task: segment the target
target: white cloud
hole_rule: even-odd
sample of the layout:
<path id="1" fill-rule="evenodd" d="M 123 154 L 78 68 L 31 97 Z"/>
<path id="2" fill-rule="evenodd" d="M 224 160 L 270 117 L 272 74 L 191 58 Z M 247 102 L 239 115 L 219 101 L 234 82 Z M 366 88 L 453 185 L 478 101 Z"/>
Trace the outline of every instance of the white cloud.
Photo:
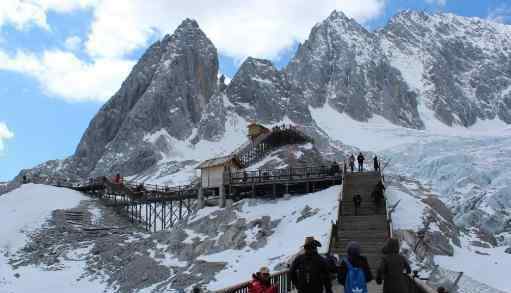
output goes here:
<path id="1" fill-rule="evenodd" d="M 52 11 L 63 13 L 70 12 L 77 9 L 82 9 L 87 7 L 91 7 L 97 4 L 99 0 L 1 0 L 0 5 L 0 27 L 5 24 L 12 24 L 18 29 L 24 29 L 30 25 L 35 25 L 45 29 L 49 29 L 46 18 L 47 12 Z"/>
<path id="2" fill-rule="evenodd" d="M 511 21 L 511 5 L 506 5 L 504 4 L 502 5 L 490 10 L 488 14 L 487 19 L 493 21 L 503 23 L 510 23 Z"/>
<path id="3" fill-rule="evenodd" d="M 73 51 L 77 50 L 80 48 L 82 41 L 80 37 L 76 36 L 71 36 L 65 39 L 65 46 L 67 50 Z"/>
<path id="4" fill-rule="evenodd" d="M 251 56 L 274 59 L 284 50 L 295 42 L 304 40 L 315 23 L 323 20 L 335 9 L 340 10 L 359 21 L 364 22 L 380 15 L 384 8 L 386 0 L 249 0 L 245 1 L 225 0 L 212 1 L 208 0 L 173 1 L 163 0 L 126 0 L 121 2 L 113 0 L 0 0 L 0 28 L 5 24 L 10 24 L 22 30 L 31 24 L 50 30 L 45 17 L 49 11 L 64 13 L 86 8 L 93 8 L 93 19 L 88 34 L 83 40 L 76 36 L 66 39 L 64 45 L 68 51 L 51 50 L 36 54 L 20 50 L 13 56 L 0 51 L 0 69 L 15 71 L 34 77 L 48 95 L 55 95 L 70 101 L 91 100 L 103 101 L 109 98 L 120 86 L 135 62 L 125 58 L 136 49 L 147 47 L 149 40 L 172 32 L 186 18 L 196 19 L 202 28 L 222 54 L 240 60 L 247 56 Z M 84 47 L 92 62 L 87 62 L 79 59 L 73 52 Z"/>
<path id="5" fill-rule="evenodd" d="M 10 139 L 14 137 L 14 134 L 10 131 L 5 122 L 1 122 L 0 120 L 0 153 L 1 155 L 5 148 L 4 141 Z"/>
<path id="6" fill-rule="evenodd" d="M 13 71 L 25 74 L 33 77 L 38 80 L 40 86 L 48 95 L 57 96 L 69 101 L 82 101 L 86 100 L 99 101 L 104 101 L 114 94 L 128 74 L 135 62 L 120 59 L 110 58 L 99 58 L 90 63 L 85 62 L 79 59 L 72 53 L 55 50 L 45 52 L 41 55 L 37 55 L 20 51 L 12 57 L 0 50 L 0 69 Z"/>
<path id="7" fill-rule="evenodd" d="M 426 2 L 430 4 L 434 4 L 438 5 L 443 6 L 446 4 L 447 0 L 426 0 Z"/>
<path id="8" fill-rule="evenodd" d="M 196 19 L 202 28 L 222 54 L 241 59 L 249 55 L 259 57 L 274 58 L 284 49 L 289 47 L 295 41 L 303 41 L 314 24 L 324 19 L 335 9 L 341 10 L 362 23 L 381 14 L 386 0 L 318 0 L 314 1 L 304 0 L 254 0 L 246 1 L 224 0 L 213 1 L 207 0 L 195 0 L 178 2 L 165 0 L 133 0 L 125 1 L 120 5 L 114 1 L 102 1 L 96 7 L 90 33 L 86 42 L 87 51 L 93 56 L 120 57 L 135 49 L 146 46 L 151 36 L 171 33 L 186 17 Z"/>

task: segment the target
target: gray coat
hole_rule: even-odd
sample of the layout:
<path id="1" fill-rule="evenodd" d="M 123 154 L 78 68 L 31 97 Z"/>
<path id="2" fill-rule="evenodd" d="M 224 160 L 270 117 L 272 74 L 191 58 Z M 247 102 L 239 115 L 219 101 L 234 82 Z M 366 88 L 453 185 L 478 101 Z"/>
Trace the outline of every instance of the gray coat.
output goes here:
<path id="1" fill-rule="evenodd" d="M 406 259 L 401 255 L 397 253 L 393 253 L 384 256 L 381 261 L 379 268 L 378 268 L 376 281 L 379 285 L 383 280 L 383 293 L 407 293 L 409 289 L 409 279 L 404 273 L 410 274 L 411 270 L 409 265 Z"/>

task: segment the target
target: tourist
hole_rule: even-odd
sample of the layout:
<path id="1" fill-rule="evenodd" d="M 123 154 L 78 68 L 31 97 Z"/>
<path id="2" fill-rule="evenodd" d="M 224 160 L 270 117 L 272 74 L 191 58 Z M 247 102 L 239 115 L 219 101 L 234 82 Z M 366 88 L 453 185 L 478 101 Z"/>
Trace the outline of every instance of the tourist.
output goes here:
<path id="1" fill-rule="evenodd" d="M 366 257 L 362 256 L 360 247 L 359 243 L 353 241 L 348 244 L 347 249 L 347 253 L 348 257 L 343 260 L 340 267 L 339 279 L 338 282 L 344 286 L 345 293 L 358 292 L 367 292 L 367 283 L 373 280 L 373 276 Z"/>
<path id="2" fill-rule="evenodd" d="M 277 293 L 278 291 L 276 286 L 271 284 L 270 279 L 270 272 L 268 268 L 266 267 L 261 267 L 259 271 L 259 272 L 256 273 L 252 275 L 253 280 L 249 283 L 248 290 L 249 293 Z"/>
<path id="3" fill-rule="evenodd" d="M 396 238 L 391 238 L 386 243 L 383 250 L 385 254 L 382 258 L 381 262 L 377 271 L 376 284 L 383 284 L 383 293 L 404 293 L 408 292 L 408 282 L 406 274 L 410 274 L 411 269 L 406 258 L 399 253 L 399 242 Z"/>
<path id="4" fill-rule="evenodd" d="M 375 155 L 373 159 L 374 167 L 374 171 L 376 172 L 380 170 L 379 161 L 378 162 L 378 157 Z"/>
<path id="5" fill-rule="evenodd" d="M 289 271 L 290 279 L 297 289 L 298 293 L 332 293 L 330 274 L 326 260 L 318 254 L 317 248 L 322 245 L 312 237 L 306 237 L 304 245 L 304 253 L 297 256 L 293 262 Z"/>
<path id="6" fill-rule="evenodd" d="M 349 163 L 351 171 L 352 172 L 354 172 L 355 162 L 355 158 L 353 154 L 351 154 L 351 156 L 349 158 Z"/>
<path id="7" fill-rule="evenodd" d="M 340 169 L 340 168 L 336 161 L 333 161 L 331 166 L 330 169 L 330 176 L 334 176 L 339 173 Z"/>
<path id="8" fill-rule="evenodd" d="M 114 181 L 116 184 L 120 184 L 121 182 L 121 177 L 119 173 L 117 173 L 114 179 Z"/>
<path id="9" fill-rule="evenodd" d="M 354 206 L 355 210 L 355 215 L 358 215 L 358 211 L 360 207 L 362 202 L 362 198 L 360 194 L 355 194 L 353 197 Z"/>
<path id="10" fill-rule="evenodd" d="M 358 166 L 358 170 L 359 172 L 363 172 L 363 163 L 365 159 L 365 158 L 361 152 L 360 152 L 358 156 L 357 155 Z"/>

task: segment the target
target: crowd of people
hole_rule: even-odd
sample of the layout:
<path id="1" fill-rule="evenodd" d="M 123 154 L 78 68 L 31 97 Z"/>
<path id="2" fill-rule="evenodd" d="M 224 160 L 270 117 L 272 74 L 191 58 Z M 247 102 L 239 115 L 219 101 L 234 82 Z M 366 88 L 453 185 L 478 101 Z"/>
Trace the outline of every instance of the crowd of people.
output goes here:
<path id="1" fill-rule="evenodd" d="M 355 172 L 355 162 L 357 162 L 358 172 L 364 172 L 364 166 L 365 156 L 364 156 L 361 151 L 357 156 L 356 158 L 354 154 L 350 155 L 348 159 L 348 164 L 351 171 L 351 172 Z M 373 158 L 373 167 L 375 172 L 380 171 L 380 165 L 378 157 L 375 155 Z"/>
<path id="2" fill-rule="evenodd" d="M 373 280 L 379 285 L 383 285 L 383 293 L 410 293 L 410 280 L 411 268 L 406 258 L 400 252 L 398 239 L 390 238 L 382 248 L 382 257 L 375 277 L 373 274 L 367 259 L 363 254 L 360 244 L 354 241 L 350 242 L 346 249 L 346 257 L 339 259 L 332 254 L 320 255 L 317 247 L 321 247 L 321 243 L 312 237 L 306 237 L 302 250 L 291 260 L 288 276 L 298 293 L 333 293 L 333 283 L 337 282 L 343 286 L 345 293 L 368 292 L 367 284 Z M 254 273 L 248 287 L 248 293 L 275 293 L 279 292 L 278 284 L 272 283 L 269 267 L 262 267 L 258 272 Z M 447 292 L 445 288 L 439 287 L 438 292 Z"/>

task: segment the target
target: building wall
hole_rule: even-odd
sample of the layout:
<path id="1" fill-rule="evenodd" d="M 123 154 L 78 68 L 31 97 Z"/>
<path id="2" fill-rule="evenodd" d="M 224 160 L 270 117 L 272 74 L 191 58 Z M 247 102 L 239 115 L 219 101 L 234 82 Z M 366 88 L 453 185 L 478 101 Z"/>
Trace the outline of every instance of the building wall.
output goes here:
<path id="1" fill-rule="evenodd" d="M 201 169 L 201 179 L 202 187 L 205 188 L 217 188 L 223 185 L 223 179 L 224 169 L 225 169 L 224 165 L 221 165 L 217 166 Z M 231 168 L 231 172 L 234 172 L 239 170 L 239 168 L 232 164 L 229 164 L 230 168 Z"/>
<path id="2" fill-rule="evenodd" d="M 202 183 L 202 187 L 205 188 L 220 187 L 223 183 L 223 177 L 224 165 L 219 165 L 221 166 L 217 166 L 204 169 L 201 170 Z"/>

